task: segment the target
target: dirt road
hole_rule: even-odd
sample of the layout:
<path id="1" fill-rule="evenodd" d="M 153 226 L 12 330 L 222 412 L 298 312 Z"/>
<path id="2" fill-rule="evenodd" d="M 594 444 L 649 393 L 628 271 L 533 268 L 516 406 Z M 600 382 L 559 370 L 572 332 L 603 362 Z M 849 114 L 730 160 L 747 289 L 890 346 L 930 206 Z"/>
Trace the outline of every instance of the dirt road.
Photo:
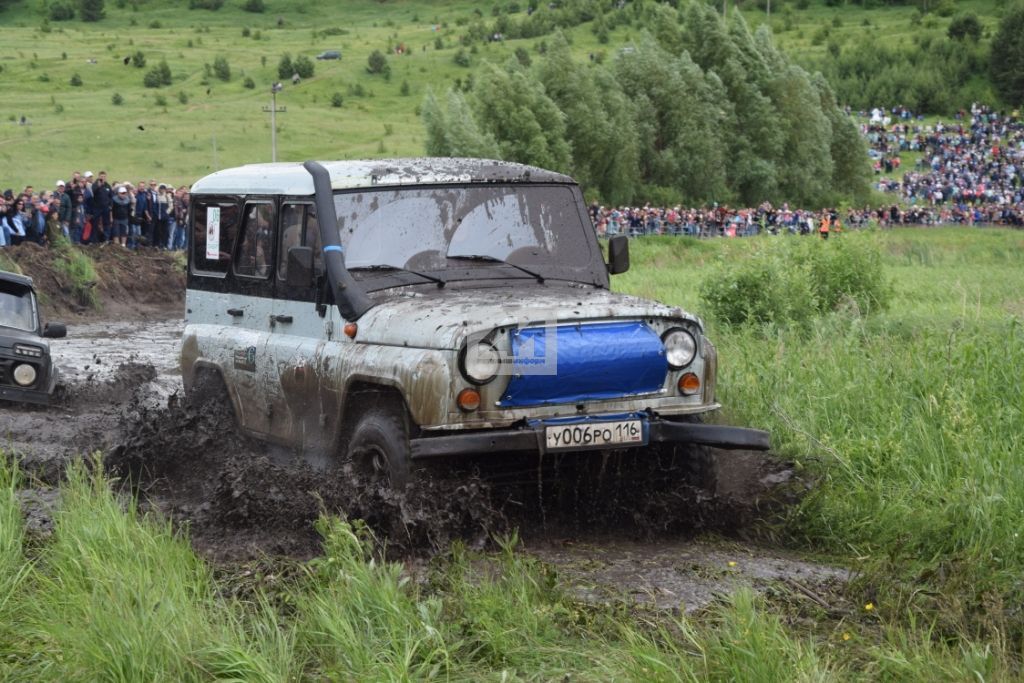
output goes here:
<path id="1" fill-rule="evenodd" d="M 559 568 L 559 577 L 583 600 L 623 599 L 657 608 L 699 609 L 720 593 L 744 584 L 759 587 L 794 585 L 814 596 L 816 588 L 845 582 L 846 571 L 813 563 L 750 541 L 757 519 L 779 513 L 807 488 L 784 462 L 755 453 L 720 454 L 718 485 L 712 493 L 681 485 L 680 469 L 672 462 L 586 455 L 508 463 L 480 473 L 472 462 L 432 470 L 429 482 L 400 496 L 373 482 L 361 481 L 344 470 L 319 471 L 294 455 L 253 442 L 232 432 L 230 416 L 221 411 L 198 412 L 182 404 L 177 358 L 181 320 L 155 322 L 98 322 L 70 326 L 68 338 L 52 344 L 63 379 L 58 402 L 48 409 L 0 406 L 0 446 L 21 456 L 24 468 L 39 480 L 23 497 L 31 528 L 45 534 L 56 497 L 52 490 L 68 460 L 101 451 L 108 471 L 135 484 L 145 505 L 187 525 L 195 548 L 213 562 L 232 564 L 270 555 L 304 558 L 317 554 L 318 542 L 311 525 L 322 509 L 367 520 L 397 557 L 424 558 L 458 538 L 472 547 L 486 548 L 494 536 L 518 530 L 522 549 Z"/>

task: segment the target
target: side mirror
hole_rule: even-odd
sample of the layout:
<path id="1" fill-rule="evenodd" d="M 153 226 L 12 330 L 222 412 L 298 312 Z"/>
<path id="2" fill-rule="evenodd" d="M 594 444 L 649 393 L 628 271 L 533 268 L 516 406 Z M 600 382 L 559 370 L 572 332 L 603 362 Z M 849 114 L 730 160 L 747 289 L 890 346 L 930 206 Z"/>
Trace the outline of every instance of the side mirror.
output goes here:
<path id="1" fill-rule="evenodd" d="M 630 265 L 629 258 L 629 238 L 624 235 L 618 235 L 610 238 L 608 245 L 608 272 L 613 275 L 623 273 L 628 271 Z"/>
<path id="2" fill-rule="evenodd" d="M 64 323 L 56 322 L 46 323 L 44 327 L 42 336 L 45 338 L 62 338 L 66 337 L 67 333 L 66 325 Z"/>
<path id="3" fill-rule="evenodd" d="M 313 283 L 313 251 L 311 247 L 296 246 L 289 249 L 287 253 L 287 274 L 286 283 L 289 287 L 306 288 L 311 287 Z"/>

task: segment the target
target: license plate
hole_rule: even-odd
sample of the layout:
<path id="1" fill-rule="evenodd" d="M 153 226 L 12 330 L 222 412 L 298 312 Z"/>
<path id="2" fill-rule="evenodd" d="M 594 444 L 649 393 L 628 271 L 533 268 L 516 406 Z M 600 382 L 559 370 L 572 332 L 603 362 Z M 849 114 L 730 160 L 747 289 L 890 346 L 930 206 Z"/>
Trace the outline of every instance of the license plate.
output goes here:
<path id="1" fill-rule="evenodd" d="M 610 422 L 551 425 L 545 427 L 546 444 L 547 450 L 594 448 L 621 445 L 642 445 L 645 440 L 641 420 L 624 420 Z"/>

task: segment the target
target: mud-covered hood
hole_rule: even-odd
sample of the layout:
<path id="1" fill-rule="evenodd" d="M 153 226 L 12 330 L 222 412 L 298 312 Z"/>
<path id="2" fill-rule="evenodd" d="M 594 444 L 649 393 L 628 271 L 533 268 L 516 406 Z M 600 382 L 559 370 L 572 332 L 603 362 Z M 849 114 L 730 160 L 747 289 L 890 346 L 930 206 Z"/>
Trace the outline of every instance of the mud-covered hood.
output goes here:
<path id="1" fill-rule="evenodd" d="M 420 348 L 437 348 L 458 349 L 467 335 L 496 327 L 532 323 L 654 318 L 677 318 L 698 322 L 695 317 L 681 309 L 641 298 L 592 287 L 545 285 L 531 285 L 488 289 L 448 289 L 427 293 L 404 290 L 397 295 L 384 297 L 358 321 L 357 342 L 396 345 Z"/>

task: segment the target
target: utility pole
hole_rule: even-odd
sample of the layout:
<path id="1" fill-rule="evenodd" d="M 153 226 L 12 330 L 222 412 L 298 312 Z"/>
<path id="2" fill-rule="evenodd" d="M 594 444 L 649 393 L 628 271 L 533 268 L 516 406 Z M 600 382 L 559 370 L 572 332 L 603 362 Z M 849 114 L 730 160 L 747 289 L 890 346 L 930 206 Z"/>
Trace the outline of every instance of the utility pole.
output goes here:
<path id="1" fill-rule="evenodd" d="M 272 103 L 270 107 L 263 106 L 263 112 L 269 112 L 271 117 L 271 133 L 272 155 L 272 162 L 277 162 L 276 137 L 276 113 L 281 112 L 286 112 L 286 107 L 283 106 L 278 108 L 276 104 L 276 94 L 283 89 L 283 85 L 279 82 L 275 82 L 271 87 L 271 91 Z"/>

